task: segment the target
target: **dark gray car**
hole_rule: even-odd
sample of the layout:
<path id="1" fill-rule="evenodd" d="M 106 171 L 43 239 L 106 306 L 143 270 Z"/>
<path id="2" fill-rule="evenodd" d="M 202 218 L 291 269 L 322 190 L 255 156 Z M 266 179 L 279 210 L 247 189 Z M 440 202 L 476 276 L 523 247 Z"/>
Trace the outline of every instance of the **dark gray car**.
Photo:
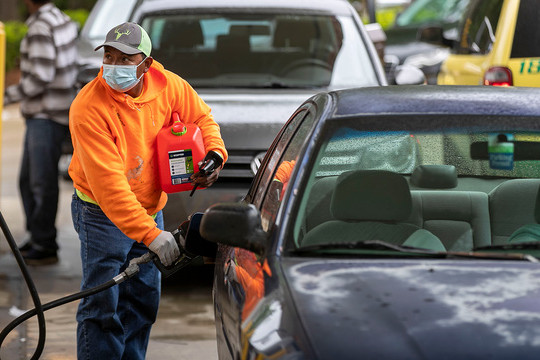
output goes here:
<path id="1" fill-rule="evenodd" d="M 537 359 L 540 352 L 539 332 L 540 326 L 540 198 L 538 194 L 540 183 L 540 88 L 430 86 L 417 87 L 374 87 L 317 94 L 300 106 L 273 142 L 243 203 L 213 205 L 202 216 L 199 230 L 204 239 L 218 242 L 213 293 L 219 359 Z"/>

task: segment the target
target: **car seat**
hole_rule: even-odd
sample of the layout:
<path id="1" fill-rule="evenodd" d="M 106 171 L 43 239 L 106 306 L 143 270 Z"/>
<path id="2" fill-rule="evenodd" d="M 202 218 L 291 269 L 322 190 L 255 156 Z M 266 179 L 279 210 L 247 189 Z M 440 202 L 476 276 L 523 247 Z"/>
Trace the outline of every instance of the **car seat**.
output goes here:
<path id="1" fill-rule="evenodd" d="M 537 194 L 535 200 L 534 210 L 529 216 L 533 214 L 534 220 L 529 223 L 522 226 L 517 229 L 508 237 L 507 242 L 510 243 L 529 242 L 536 241 L 540 241 L 540 191 L 537 190 Z M 538 184 L 535 188 L 538 189 Z"/>
<path id="2" fill-rule="evenodd" d="M 152 52 L 153 57 L 164 65 L 167 69 L 187 78 L 194 78 L 211 76 L 215 71 L 211 62 L 205 57 L 201 57 L 202 51 L 197 47 L 204 45 L 204 38 L 200 22 L 195 20 L 191 21 L 181 20 L 174 18 L 166 22 L 163 26 L 159 43 L 157 43 Z"/>
<path id="3" fill-rule="evenodd" d="M 507 243 L 512 235 L 519 229 L 527 224 L 533 224 L 538 222 L 537 213 L 539 211 L 538 196 L 540 183 L 540 179 L 512 179 L 502 183 L 489 193 L 489 204 L 491 223 L 492 245 L 499 245 Z M 515 235 L 512 241 L 515 241 Z"/>
<path id="4" fill-rule="evenodd" d="M 198 20 L 194 20 L 192 21 L 170 21 L 166 22 L 163 28 L 161 42 L 162 46 L 167 46 L 172 49 L 184 49 L 193 48 L 199 45 L 203 45 L 204 41 L 202 29 Z"/>
<path id="5" fill-rule="evenodd" d="M 281 19 L 277 21 L 274 36 L 273 45 L 277 48 L 298 48 L 302 49 L 306 52 L 310 52 L 311 43 L 315 38 L 316 40 L 318 31 L 315 22 L 311 21 L 299 21 L 295 19 Z"/>
<path id="6" fill-rule="evenodd" d="M 490 219 L 488 205 L 488 195 L 482 192 L 474 191 L 455 191 L 433 190 L 425 190 L 423 191 L 411 191 L 413 202 L 413 209 L 408 221 L 431 232 L 440 239 L 448 251 L 470 251 L 477 247 L 487 246 L 491 245 Z"/>
<path id="7" fill-rule="evenodd" d="M 220 60 L 221 73 L 250 72 L 248 65 L 251 64 L 249 57 L 251 51 L 250 46 L 250 37 L 248 34 L 244 34 L 231 31 L 231 34 L 217 35 L 216 46 L 216 55 Z"/>
<path id="8" fill-rule="evenodd" d="M 410 181 L 411 185 L 421 188 L 438 189 L 443 189 L 456 188 L 458 181 L 457 171 L 454 165 L 420 165 L 416 167 L 411 175 Z"/>
<path id="9" fill-rule="evenodd" d="M 412 202 L 408 183 L 402 175 L 387 171 L 377 170 L 360 170 L 343 173 L 338 177 L 331 202 L 331 212 L 335 220 L 324 222 L 308 232 L 302 242 L 302 246 L 308 245 L 334 243 L 346 243 L 370 240 L 379 240 L 397 245 L 404 245 L 440 251 L 446 251 L 439 239 L 428 231 L 412 224 L 402 222 L 409 218 L 412 207 Z"/>
<path id="10" fill-rule="evenodd" d="M 490 220 L 488 206 L 488 197 L 486 193 L 475 191 L 460 191 L 448 190 L 455 188 L 458 183 L 457 169 L 451 165 L 420 165 L 414 169 L 410 181 L 412 189 L 423 189 L 411 191 L 413 203 L 411 215 L 407 221 L 429 231 L 440 239 L 448 251 L 470 251 L 476 247 L 487 246 L 491 244 Z"/>

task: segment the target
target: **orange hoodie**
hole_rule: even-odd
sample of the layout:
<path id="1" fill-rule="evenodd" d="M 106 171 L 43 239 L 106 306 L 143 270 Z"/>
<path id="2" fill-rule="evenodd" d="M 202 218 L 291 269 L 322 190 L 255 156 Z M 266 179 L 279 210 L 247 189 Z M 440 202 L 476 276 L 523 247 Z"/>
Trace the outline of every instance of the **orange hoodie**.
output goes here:
<path id="1" fill-rule="evenodd" d="M 112 90 L 103 79 L 101 70 L 96 79 L 87 84 L 79 93 L 70 108 L 69 124 L 74 150 L 69 172 L 75 188 L 97 202 L 107 217 L 126 235 L 136 241 L 149 245 L 161 231 L 157 228 L 152 215 L 164 208 L 168 196 L 160 189 L 158 169 L 155 160 L 155 139 L 160 129 L 164 126 L 170 125 L 171 113 L 178 112 L 183 123 L 194 123 L 201 129 L 206 152 L 212 150 L 222 155 L 225 163 L 227 155 L 218 125 L 213 119 L 210 109 L 187 82 L 172 72 L 166 70 L 155 59 L 148 72 L 144 75 L 143 91 L 139 97 L 134 98 L 124 93 Z"/>
<path id="2" fill-rule="evenodd" d="M 296 161 L 297 160 L 292 160 L 290 161 L 283 161 L 279 166 L 276 172 L 274 179 L 275 180 L 282 182 L 283 184 L 287 184 L 289 180 L 295 165 Z"/>

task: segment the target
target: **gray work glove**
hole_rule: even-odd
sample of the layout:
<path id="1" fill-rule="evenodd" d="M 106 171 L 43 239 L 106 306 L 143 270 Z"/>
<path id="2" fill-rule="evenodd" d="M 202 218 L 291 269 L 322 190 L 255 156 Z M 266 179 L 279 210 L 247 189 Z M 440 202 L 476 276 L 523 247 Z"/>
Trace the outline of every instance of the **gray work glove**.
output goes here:
<path id="1" fill-rule="evenodd" d="M 166 231 L 162 231 L 152 242 L 148 247 L 153 252 L 158 256 L 161 262 L 165 266 L 169 266 L 179 257 L 180 253 L 178 246 L 172 234 Z"/>

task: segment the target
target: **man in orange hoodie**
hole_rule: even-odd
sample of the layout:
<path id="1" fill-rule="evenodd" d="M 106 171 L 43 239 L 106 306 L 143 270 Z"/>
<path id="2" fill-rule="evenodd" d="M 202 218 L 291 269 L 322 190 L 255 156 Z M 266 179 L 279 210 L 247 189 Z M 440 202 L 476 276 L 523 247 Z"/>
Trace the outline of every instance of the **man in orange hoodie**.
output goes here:
<path id="1" fill-rule="evenodd" d="M 104 48 L 103 66 L 98 76 L 80 91 L 70 108 L 70 128 L 74 149 L 73 157 L 69 170 L 75 189 L 72 204 L 73 223 L 81 241 L 81 254 L 83 271 L 82 290 L 91 288 L 111 279 L 124 270 L 130 260 L 150 250 L 157 254 L 164 265 L 169 265 L 179 256 L 179 250 L 171 233 L 163 230 L 162 210 L 168 198 L 160 188 L 155 153 L 155 139 L 160 129 L 169 124 L 173 112 L 178 112 L 183 123 L 195 123 L 201 130 L 207 158 L 215 160 L 220 166 L 209 176 L 192 176 L 192 182 L 203 188 L 214 184 L 227 155 L 218 124 L 214 121 L 209 108 L 187 82 L 151 58 L 151 41 L 144 29 L 135 23 L 124 23 L 110 30 L 104 43 L 97 48 Z M 143 264 L 138 275 L 127 282 L 82 300 L 77 313 L 78 359 L 144 359 L 151 327 L 156 318 L 160 293 L 160 274 L 153 264 Z"/>

